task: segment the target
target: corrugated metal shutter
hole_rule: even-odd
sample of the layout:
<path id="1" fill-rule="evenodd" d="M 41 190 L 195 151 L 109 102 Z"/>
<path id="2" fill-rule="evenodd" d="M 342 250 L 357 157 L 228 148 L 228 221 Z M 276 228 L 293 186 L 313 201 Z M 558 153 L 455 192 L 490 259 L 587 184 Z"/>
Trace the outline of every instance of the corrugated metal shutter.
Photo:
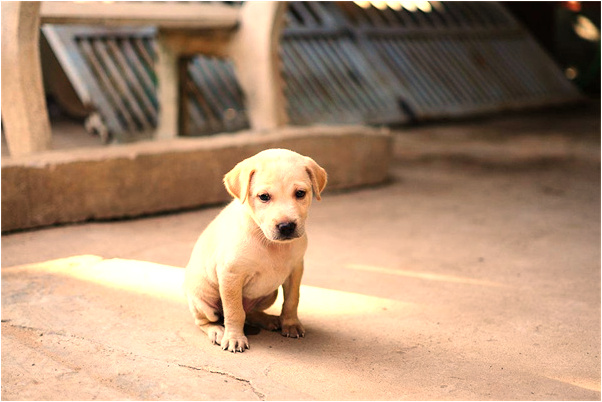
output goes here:
<path id="1" fill-rule="evenodd" d="M 460 117 L 472 114 L 572 101 L 580 98 L 580 94 L 542 49 L 502 6 L 494 2 L 374 2 L 378 8 L 365 1 L 365 9 L 352 2 L 290 2 L 283 34 L 281 52 L 289 117 L 292 124 L 387 124 L 446 117 Z M 98 111 L 107 127 L 117 141 L 123 142 L 149 136 L 156 124 L 158 106 L 154 68 L 156 30 L 152 29 L 99 29 L 90 27 L 44 26 L 44 32 L 83 103 Z M 198 56 L 188 60 L 182 69 L 181 135 L 203 135 L 249 128 L 243 97 L 230 61 Z"/>
<path id="2" fill-rule="evenodd" d="M 492 2 L 375 2 L 382 10 L 366 2 L 363 8 L 351 2 L 291 2 L 283 45 L 286 81 L 289 85 L 290 116 L 297 125 L 313 122 L 365 122 L 376 123 L 405 122 L 408 118 L 422 120 L 433 118 L 452 117 L 574 100 L 581 96 L 541 48 L 499 4 Z M 302 113 L 310 105 L 324 112 Z"/>

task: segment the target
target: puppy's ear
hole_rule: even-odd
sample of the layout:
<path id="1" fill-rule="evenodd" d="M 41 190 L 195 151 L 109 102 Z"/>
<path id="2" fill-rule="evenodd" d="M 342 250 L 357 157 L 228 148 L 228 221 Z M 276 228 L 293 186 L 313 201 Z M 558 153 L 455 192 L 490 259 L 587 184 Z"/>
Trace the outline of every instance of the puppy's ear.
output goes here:
<path id="1" fill-rule="evenodd" d="M 307 161 L 306 170 L 311 180 L 312 188 L 317 200 L 321 200 L 321 193 L 325 187 L 327 182 L 327 174 L 325 170 L 320 166 L 312 159 L 306 156 Z"/>
<path id="2" fill-rule="evenodd" d="M 236 165 L 233 169 L 224 176 L 223 182 L 228 192 L 234 197 L 239 199 L 243 203 L 247 200 L 250 182 L 254 173 L 246 159 Z"/>

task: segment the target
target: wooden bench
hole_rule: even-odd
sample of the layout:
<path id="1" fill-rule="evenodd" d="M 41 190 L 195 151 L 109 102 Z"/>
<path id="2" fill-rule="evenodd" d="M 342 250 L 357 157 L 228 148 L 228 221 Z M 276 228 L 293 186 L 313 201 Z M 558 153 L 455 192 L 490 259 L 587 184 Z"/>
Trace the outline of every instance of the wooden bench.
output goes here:
<path id="1" fill-rule="evenodd" d="M 11 155 L 26 155 L 51 149 L 51 131 L 44 94 L 39 52 L 40 23 L 96 25 L 109 26 L 157 26 L 159 33 L 159 48 L 157 65 L 159 110 L 158 126 L 155 135 L 157 139 L 172 138 L 178 135 L 179 81 L 178 62 L 181 57 L 199 53 L 232 59 L 240 85 L 245 95 L 247 112 L 252 130 L 266 130 L 285 125 L 287 121 L 286 105 L 280 71 L 278 47 L 284 21 L 285 2 L 248 2 L 237 8 L 215 3 L 157 2 L 78 3 L 72 2 L 2 2 L 2 117 L 4 131 Z"/>

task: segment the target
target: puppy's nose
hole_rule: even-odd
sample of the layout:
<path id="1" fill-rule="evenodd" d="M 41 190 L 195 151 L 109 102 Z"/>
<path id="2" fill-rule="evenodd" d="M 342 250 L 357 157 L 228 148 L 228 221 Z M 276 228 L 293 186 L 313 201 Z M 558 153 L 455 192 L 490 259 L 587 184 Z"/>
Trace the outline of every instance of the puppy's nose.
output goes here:
<path id="1" fill-rule="evenodd" d="M 279 232 L 281 236 L 286 237 L 288 237 L 292 235 L 295 231 L 296 227 L 296 223 L 292 222 L 285 222 L 276 225 Z"/>

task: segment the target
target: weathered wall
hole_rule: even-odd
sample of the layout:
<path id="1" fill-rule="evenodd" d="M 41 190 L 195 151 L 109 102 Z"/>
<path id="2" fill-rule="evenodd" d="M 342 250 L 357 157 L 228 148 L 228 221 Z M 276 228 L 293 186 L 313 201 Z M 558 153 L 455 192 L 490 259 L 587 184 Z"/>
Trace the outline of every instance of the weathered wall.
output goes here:
<path id="1" fill-rule="evenodd" d="M 287 148 L 311 157 L 326 169 L 329 175 L 328 190 L 380 183 L 386 180 L 392 147 L 391 137 L 386 133 L 364 127 L 288 127 L 269 133 L 244 133 L 203 138 L 182 138 L 173 140 L 131 144 L 97 149 L 82 149 L 74 151 L 53 151 L 26 157 L 6 158 L 2 162 L 2 231 L 30 228 L 60 223 L 79 222 L 87 220 L 128 217 L 193 207 L 226 201 L 230 198 L 222 184 L 222 176 L 241 160 L 267 148 Z"/>

